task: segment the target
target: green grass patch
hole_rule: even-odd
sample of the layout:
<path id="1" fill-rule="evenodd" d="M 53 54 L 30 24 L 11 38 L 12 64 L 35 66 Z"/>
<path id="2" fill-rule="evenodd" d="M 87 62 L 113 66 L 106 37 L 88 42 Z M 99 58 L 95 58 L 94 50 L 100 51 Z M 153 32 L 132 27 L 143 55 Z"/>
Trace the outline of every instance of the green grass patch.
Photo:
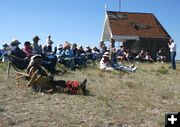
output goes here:
<path id="1" fill-rule="evenodd" d="M 0 107 L 0 113 L 5 112 L 5 109 L 2 107 Z"/>
<path id="2" fill-rule="evenodd" d="M 163 74 L 168 74 L 169 73 L 168 69 L 167 69 L 163 66 L 162 66 L 158 68 L 157 71 L 158 73 Z"/>

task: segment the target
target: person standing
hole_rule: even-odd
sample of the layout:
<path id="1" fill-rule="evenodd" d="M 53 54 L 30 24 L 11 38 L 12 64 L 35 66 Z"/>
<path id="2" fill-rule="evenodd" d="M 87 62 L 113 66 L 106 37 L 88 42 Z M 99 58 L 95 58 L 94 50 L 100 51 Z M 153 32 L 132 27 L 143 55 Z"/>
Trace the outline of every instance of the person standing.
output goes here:
<path id="1" fill-rule="evenodd" d="M 173 39 L 170 39 L 168 45 L 170 49 L 171 57 L 171 59 L 172 69 L 176 70 L 176 65 L 175 61 L 176 53 L 176 45 Z"/>

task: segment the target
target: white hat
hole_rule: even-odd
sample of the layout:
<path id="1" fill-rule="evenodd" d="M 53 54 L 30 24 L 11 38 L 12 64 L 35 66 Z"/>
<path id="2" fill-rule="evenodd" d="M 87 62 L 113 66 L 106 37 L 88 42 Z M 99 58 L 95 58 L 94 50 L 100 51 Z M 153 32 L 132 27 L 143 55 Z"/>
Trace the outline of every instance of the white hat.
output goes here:
<path id="1" fill-rule="evenodd" d="M 105 52 L 103 55 L 103 57 L 110 57 L 110 56 L 109 52 Z"/>
<path id="2" fill-rule="evenodd" d="M 58 44 L 58 48 L 63 48 L 63 45 L 62 44 Z"/>
<path id="3" fill-rule="evenodd" d="M 79 49 L 83 48 L 82 45 L 78 45 L 77 49 L 78 48 Z"/>

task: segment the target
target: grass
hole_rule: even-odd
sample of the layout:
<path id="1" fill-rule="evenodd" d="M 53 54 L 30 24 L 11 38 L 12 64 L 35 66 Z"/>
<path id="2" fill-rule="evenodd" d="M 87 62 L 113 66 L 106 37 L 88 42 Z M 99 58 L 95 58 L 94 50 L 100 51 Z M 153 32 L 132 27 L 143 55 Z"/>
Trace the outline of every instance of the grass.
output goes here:
<path id="1" fill-rule="evenodd" d="M 105 72 L 98 69 L 91 68 L 74 71 L 69 71 L 62 76 L 56 76 L 55 79 L 74 80 L 83 81 L 86 77 L 88 80 L 87 88 L 90 92 L 89 96 L 75 95 L 71 95 L 60 93 L 56 93 L 51 95 L 38 93 L 33 92 L 30 88 L 25 88 L 26 81 L 22 81 L 21 86 L 17 87 L 15 84 L 15 78 L 12 76 L 8 81 L 5 77 L 6 64 L 1 63 L 0 66 L 0 92 L 0 126 L 5 127 L 20 127 L 18 126 L 27 127 L 52 127 L 56 126 L 65 127 L 122 127 L 126 125 L 128 127 L 164 127 L 164 116 L 166 112 L 171 112 L 180 111 L 180 77 L 180 64 L 177 64 L 177 70 L 175 71 L 168 69 L 169 64 L 164 64 L 156 63 L 152 64 L 144 63 L 139 63 L 137 72 L 128 74 L 128 73 L 114 71 L 112 72 Z"/>
<path id="2" fill-rule="evenodd" d="M 158 73 L 163 74 L 168 74 L 168 68 L 167 70 L 164 66 L 160 66 L 157 70 Z"/>

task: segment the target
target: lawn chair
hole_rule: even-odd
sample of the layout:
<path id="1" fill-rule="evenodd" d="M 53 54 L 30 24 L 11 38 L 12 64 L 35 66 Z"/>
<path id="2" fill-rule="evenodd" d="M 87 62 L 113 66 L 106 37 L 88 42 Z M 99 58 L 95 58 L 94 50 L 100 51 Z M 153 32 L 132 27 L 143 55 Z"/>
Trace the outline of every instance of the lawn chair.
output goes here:
<path id="1" fill-rule="evenodd" d="M 31 78 L 29 76 L 25 71 L 29 63 L 29 62 L 24 60 L 24 59 L 13 55 L 9 55 L 9 58 L 7 72 L 7 78 L 9 78 L 15 75 L 16 75 L 16 81 L 17 79 L 16 83 L 19 87 L 20 83 L 20 78 L 25 77 L 27 79 Z M 17 65 L 18 64 L 13 61 L 12 60 L 13 58 L 18 60 L 22 62 L 22 65 L 17 66 Z M 11 69 L 12 67 L 15 71 L 15 74 L 10 74 Z"/>
<path id="2" fill-rule="evenodd" d="M 28 87 L 32 87 L 36 92 L 40 92 L 51 93 L 53 92 L 53 87 L 51 83 L 50 82 L 50 78 L 51 77 L 47 76 L 40 75 L 38 70 L 36 70 L 31 77 L 30 81 L 28 83 Z"/>

